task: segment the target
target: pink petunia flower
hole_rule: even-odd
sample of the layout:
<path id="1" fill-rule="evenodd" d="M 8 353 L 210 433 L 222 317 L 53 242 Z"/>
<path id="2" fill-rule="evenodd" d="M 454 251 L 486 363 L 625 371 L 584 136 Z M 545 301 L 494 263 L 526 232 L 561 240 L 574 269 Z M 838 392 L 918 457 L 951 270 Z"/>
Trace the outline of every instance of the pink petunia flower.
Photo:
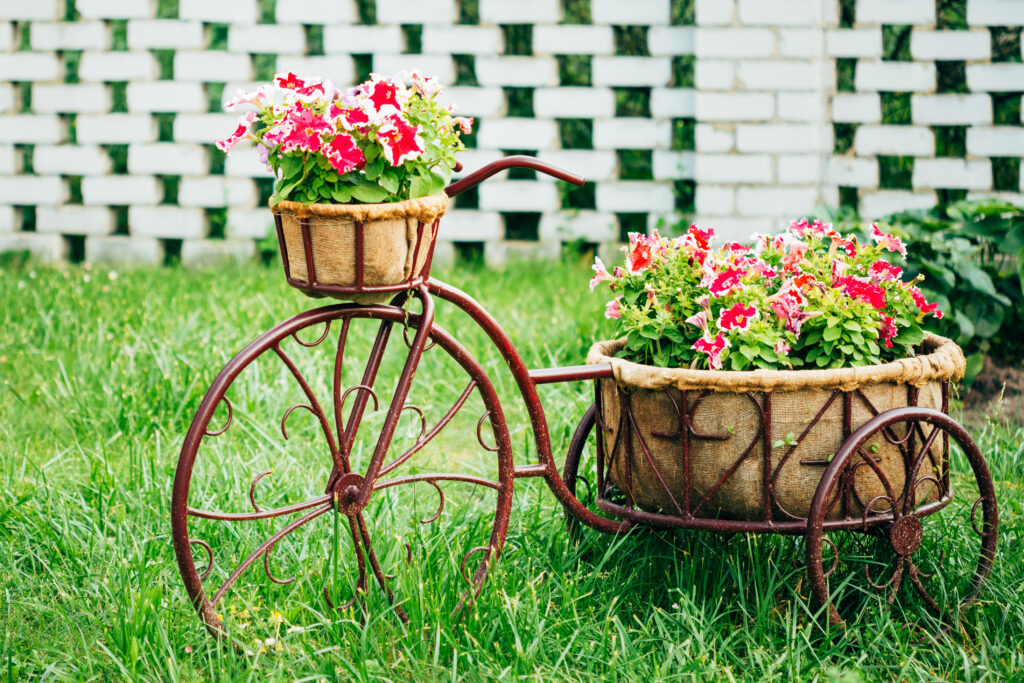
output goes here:
<path id="1" fill-rule="evenodd" d="M 320 150 L 327 158 L 335 170 L 340 174 L 344 174 L 361 167 L 365 164 L 365 157 L 352 137 L 344 133 L 337 133 L 330 143 L 325 143 Z"/>
<path id="2" fill-rule="evenodd" d="M 332 126 L 310 110 L 297 110 L 288 116 L 293 128 L 282 142 L 282 152 L 302 151 L 315 152 L 319 151 L 322 143 L 321 138 L 322 133 L 332 131 Z"/>
<path id="3" fill-rule="evenodd" d="M 401 86 L 393 81 L 381 79 L 374 81 L 370 87 L 368 95 L 369 99 L 372 103 L 375 110 L 379 113 L 390 113 L 392 109 L 384 109 L 387 107 L 393 108 L 393 113 L 399 113 L 403 110 L 400 101 Z"/>
<path id="4" fill-rule="evenodd" d="M 474 121 L 473 117 L 463 117 L 454 117 L 455 123 L 459 126 L 461 133 L 467 135 L 471 134 Z"/>
<path id="5" fill-rule="evenodd" d="M 742 286 L 741 281 L 742 277 L 746 274 L 746 271 L 728 266 L 725 270 L 717 273 L 709 286 L 709 290 L 712 296 L 717 297 L 721 297 Z"/>
<path id="6" fill-rule="evenodd" d="M 924 314 L 932 313 L 936 319 L 941 319 L 945 316 L 942 311 L 938 309 L 938 303 L 928 303 L 918 287 L 912 286 L 907 288 L 915 303 Z"/>
<path id="7" fill-rule="evenodd" d="M 305 87 L 305 81 L 292 72 L 287 73 L 289 74 L 283 76 L 279 74 L 275 77 L 275 84 L 281 88 L 295 90 Z"/>
<path id="8" fill-rule="evenodd" d="M 869 272 L 872 278 L 877 281 L 890 281 L 899 279 L 902 275 L 904 269 L 889 263 L 885 260 L 879 259 L 870 265 Z"/>
<path id="9" fill-rule="evenodd" d="M 693 325 L 704 332 L 706 334 L 708 331 L 708 316 L 707 312 L 703 310 L 685 319 L 686 323 Z"/>
<path id="10" fill-rule="evenodd" d="M 232 135 L 224 140 L 215 143 L 217 147 L 228 155 L 236 144 L 247 135 L 249 126 L 255 121 L 257 117 L 255 112 L 249 112 L 238 119 L 238 126 Z"/>
<path id="11" fill-rule="evenodd" d="M 407 160 L 418 158 L 425 149 L 425 143 L 421 136 L 422 126 L 418 125 L 412 126 L 401 117 L 396 115 L 388 117 L 378 131 L 378 141 L 382 144 L 384 156 L 391 166 L 398 166 Z"/>
<path id="12" fill-rule="evenodd" d="M 722 368 L 722 364 L 721 355 L 725 349 L 730 347 L 731 344 L 724 334 L 719 333 L 713 340 L 706 335 L 696 341 L 691 348 L 697 352 L 706 354 L 708 358 L 709 369 L 717 370 Z"/>
<path id="13" fill-rule="evenodd" d="M 789 344 L 785 340 L 781 340 L 775 344 L 774 349 L 775 353 L 781 356 L 787 354 L 792 350 Z"/>
<path id="14" fill-rule="evenodd" d="M 252 104 L 258 106 L 262 106 L 267 96 L 267 86 L 260 86 L 257 90 L 250 92 L 246 92 L 238 88 L 235 97 L 224 105 L 225 110 L 230 111 L 241 105 L 248 104 Z"/>
<path id="15" fill-rule="evenodd" d="M 886 305 L 885 298 L 885 291 L 880 287 L 872 282 L 863 280 L 859 278 L 850 276 L 845 276 L 834 279 L 833 286 L 845 290 L 848 296 L 868 303 L 878 310 L 884 309 Z"/>
<path id="16" fill-rule="evenodd" d="M 887 249 L 892 252 L 900 253 L 904 258 L 906 255 L 906 248 L 903 242 L 898 238 L 890 234 L 881 232 L 876 224 L 872 225 L 873 232 L 872 239 L 878 243 L 879 247 Z"/>
<path id="17" fill-rule="evenodd" d="M 883 313 L 881 315 L 881 327 L 879 335 L 879 339 L 883 340 L 885 348 L 893 348 L 892 338 L 896 336 L 898 332 L 894 318 L 893 318 Z"/>
<path id="18" fill-rule="evenodd" d="M 741 303 L 736 303 L 732 307 L 722 310 L 717 321 L 718 328 L 725 331 L 746 331 L 749 327 L 752 320 L 759 317 L 759 312 L 754 306 Z"/>
<path id="19" fill-rule="evenodd" d="M 653 262 L 653 256 L 650 243 L 647 237 L 638 233 L 630 233 L 629 238 L 631 250 L 627 258 L 627 264 L 631 273 L 636 274 L 642 272 L 651 266 Z"/>
<path id="20" fill-rule="evenodd" d="M 621 315 L 619 303 L 623 296 L 620 296 L 606 303 L 605 317 L 609 319 L 618 319 Z"/>
<path id="21" fill-rule="evenodd" d="M 599 257 L 595 257 L 595 262 L 592 267 L 596 274 L 590 281 L 590 290 L 593 291 L 594 289 L 600 282 L 608 280 L 614 280 L 615 278 L 607 272 L 605 265 Z"/>
<path id="22" fill-rule="evenodd" d="M 710 248 L 710 244 L 715 238 L 715 232 L 713 228 L 702 229 L 695 224 L 692 224 L 688 230 L 688 234 L 692 235 L 695 239 L 699 248 L 706 250 Z"/>

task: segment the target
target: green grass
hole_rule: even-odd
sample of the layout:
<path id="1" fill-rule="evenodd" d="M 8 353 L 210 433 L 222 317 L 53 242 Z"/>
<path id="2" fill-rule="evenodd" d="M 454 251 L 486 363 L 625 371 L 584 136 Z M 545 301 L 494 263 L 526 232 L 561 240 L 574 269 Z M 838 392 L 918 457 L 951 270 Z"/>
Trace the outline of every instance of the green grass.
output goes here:
<path id="1" fill-rule="evenodd" d="M 588 532 L 578 546 L 571 544 L 555 499 L 539 481 L 519 481 L 504 554 L 469 617 L 456 622 L 447 615 L 462 591 L 458 565 L 465 551 L 487 540 L 495 496 L 452 484 L 444 488 L 450 500 L 437 524 L 415 524 L 437 510 L 437 496 L 429 486 L 397 488 L 374 498 L 367 515 L 385 571 L 398 573 L 391 584 L 412 620 L 404 625 L 372 585 L 364 624 L 359 609 L 330 614 L 320 593 L 326 581 L 336 602 L 352 594 L 351 548 L 343 542 L 336 556 L 331 513 L 278 544 L 269 561 L 276 576 L 298 578 L 284 587 L 269 583 L 258 561 L 218 606 L 242 649 L 218 647 L 203 631 L 182 586 L 170 541 L 169 499 L 177 456 L 196 407 L 221 366 L 260 331 L 316 303 L 287 288 L 278 269 L 255 266 L 217 271 L 44 267 L 6 262 L 0 268 L 0 609 L 4 635 L 0 675 L 10 680 L 100 679 L 164 680 L 597 680 L 1009 680 L 1022 676 L 1024 557 L 1021 517 L 1024 430 L 994 420 L 976 432 L 997 483 L 1002 518 L 998 561 L 982 604 L 968 612 L 946 638 L 927 635 L 935 626 L 912 602 L 890 614 L 870 601 L 855 611 L 847 630 L 826 628 L 805 587 L 802 540 L 783 537 L 643 532 L 616 539 Z M 193 483 L 194 504 L 243 512 L 253 475 L 274 468 L 259 485 L 257 500 L 267 508 L 321 494 L 329 463 L 312 417 L 300 409 L 289 418 L 287 442 L 280 435 L 281 414 L 301 397 L 278 361 L 262 357 L 231 386 L 235 422 L 222 437 L 204 439 Z M 591 340 L 601 337 L 602 298 L 588 293 L 583 263 L 517 265 L 501 273 L 469 269 L 437 274 L 472 293 L 505 325 L 531 367 L 582 363 Z M 413 459 L 411 473 L 439 467 L 493 477 L 495 460 L 471 436 L 483 408 L 475 397 L 427 451 Z M 503 364 L 466 317 L 439 303 L 438 320 L 476 354 L 494 382 L 512 428 L 517 464 L 530 462 L 528 423 Z M 227 525 L 196 520 L 192 536 L 209 541 L 221 559 L 209 581 L 216 581 L 279 525 Z M 412 394 L 431 422 L 444 411 L 466 382 L 437 349 L 428 352 Z M 563 457 L 573 426 L 591 399 L 588 385 L 559 385 L 542 389 L 558 461 Z M 288 339 L 286 346 L 325 403 L 329 385 L 328 344 L 308 350 Z M 395 337 L 378 386 L 393 380 L 403 346 Z M 405 412 L 397 443 L 410 443 L 419 431 L 414 414 Z M 351 349 L 364 348 L 374 328 L 352 325 Z M 383 418 L 378 410 L 367 416 L 365 435 Z M 364 460 L 372 440 L 362 440 L 354 453 Z M 952 552 L 962 545 L 955 535 L 943 540 Z"/>

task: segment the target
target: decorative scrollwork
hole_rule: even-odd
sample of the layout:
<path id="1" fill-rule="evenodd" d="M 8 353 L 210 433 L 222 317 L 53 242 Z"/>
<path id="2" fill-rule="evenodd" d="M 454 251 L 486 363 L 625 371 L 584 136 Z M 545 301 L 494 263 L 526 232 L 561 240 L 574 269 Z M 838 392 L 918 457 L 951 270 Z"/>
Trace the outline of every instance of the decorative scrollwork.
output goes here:
<path id="1" fill-rule="evenodd" d="M 428 524 L 437 520 L 442 513 L 445 505 L 445 495 L 441 487 L 436 481 L 427 479 L 427 482 L 435 488 L 439 496 L 439 504 L 437 510 L 431 517 L 419 520 L 418 520 L 420 524 Z"/>
<path id="2" fill-rule="evenodd" d="M 477 439 L 483 449 L 492 452 L 498 452 L 499 450 L 498 446 L 492 447 L 485 444 L 482 434 L 482 429 L 484 421 L 490 417 L 491 412 L 487 410 L 478 421 L 476 429 Z"/>
<path id="3" fill-rule="evenodd" d="M 272 474 L 273 470 L 268 470 L 258 474 L 253 480 L 249 489 L 249 501 L 254 511 L 258 513 L 265 512 L 263 509 L 258 506 L 255 500 L 255 493 L 258 483 L 265 477 Z"/>
<path id="4" fill-rule="evenodd" d="M 269 580 L 280 585 L 286 585 L 292 583 L 297 579 L 294 576 L 286 579 L 279 579 L 273 575 L 269 567 L 269 557 L 276 544 L 275 544 L 268 547 L 264 554 L 264 560 L 263 562 L 265 573 Z"/>
<path id="5" fill-rule="evenodd" d="M 488 555 L 485 559 L 481 567 L 485 567 L 489 559 L 491 549 L 489 545 L 485 546 L 477 546 L 469 550 L 463 557 L 460 564 L 460 573 L 465 582 L 472 588 L 474 585 L 472 580 L 466 575 L 466 565 L 471 557 L 481 552 L 488 552 Z"/>
<path id="6" fill-rule="evenodd" d="M 976 513 L 979 505 L 983 503 L 984 497 L 979 497 L 972 506 L 970 516 L 970 522 L 973 530 L 978 536 L 983 537 L 986 535 L 984 530 L 979 528 L 976 521 Z"/>
<path id="7" fill-rule="evenodd" d="M 307 410 L 316 417 L 317 414 L 315 410 L 311 405 L 299 403 L 293 405 L 287 409 L 282 418 L 280 425 L 282 434 L 284 439 L 288 441 L 288 437 L 286 429 L 286 423 L 290 415 L 297 409 L 302 408 Z"/>
<path id="8" fill-rule="evenodd" d="M 218 436 L 226 432 L 233 420 L 233 408 L 231 402 L 226 396 L 222 396 L 221 401 L 223 401 L 227 407 L 228 414 L 225 422 L 221 429 L 212 432 L 207 429 L 204 435 L 212 437 Z"/>
<path id="9" fill-rule="evenodd" d="M 204 541 L 197 539 L 189 539 L 189 545 L 198 545 L 205 550 L 207 557 L 207 567 L 199 576 L 200 581 L 204 581 L 211 573 L 214 565 L 212 549 L 209 544 Z"/>
<path id="10" fill-rule="evenodd" d="M 832 549 L 833 556 L 832 563 L 829 569 L 824 573 L 824 577 L 828 578 L 837 568 L 839 561 L 839 553 L 836 545 L 829 537 L 823 536 L 822 538 L 823 542 L 827 543 Z"/>
<path id="11" fill-rule="evenodd" d="M 310 348 L 316 347 L 326 339 L 329 333 L 331 325 L 331 321 L 327 319 L 324 323 L 324 329 L 322 333 L 315 341 L 307 343 L 301 340 L 298 335 L 299 330 L 297 330 L 291 335 L 294 340 L 303 347 Z"/>

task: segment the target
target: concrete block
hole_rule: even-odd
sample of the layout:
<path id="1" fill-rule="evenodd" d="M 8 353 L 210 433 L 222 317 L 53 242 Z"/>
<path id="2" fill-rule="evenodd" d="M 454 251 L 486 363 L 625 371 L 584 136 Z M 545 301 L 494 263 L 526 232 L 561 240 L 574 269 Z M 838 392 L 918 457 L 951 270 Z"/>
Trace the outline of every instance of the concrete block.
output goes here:
<path id="1" fill-rule="evenodd" d="M 822 161 L 820 155 L 805 155 L 779 155 L 776 160 L 776 174 L 777 182 L 786 185 L 818 185 L 823 176 Z"/>
<path id="2" fill-rule="evenodd" d="M 63 77 L 63 65 L 55 54 L 51 52 L 37 52 L 20 51 L 8 53 L 0 53 L 0 72 L 4 81 L 61 81 Z"/>
<path id="3" fill-rule="evenodd" d="M 67 133 L 65 124 L 58 115 L 40 114 L 10 114 L 0 116 L 0 143 L 31 144 L 59 143 L 65 141 Z"/>
<path id="4" fill-rule="evenodd" d="M 163 191 L 161 183 L 153 176 L 109 175 L 105 176 L 83 176 L 81 187 L 83 204 L 88 205 L 134 206 L 139 205 L 156 205 L 162 200 Z"/>
<path id="5" fill-rule="evenodd" d="M 147 19 L 156 15 L 156 0 L 76 0 L 75 8 L 82 18 L 87 19 Z"/>
<path id="6" fill-rule="evenodd" d="M 501 217 L 497 212 L 462 209 L 458 209 L 447 213 L 440 223 L 439 232 L 439 239 L 456 242 L 492 241 L 504 239 L 504 226 Z"/>
<path id="7" fill-rule="evenodd" d="M 12 232 L 5 234 L 0 234 L 0 253 L 26 251 L 30 252 L 33 257 L 42 262 L 57 262 L 66 258 L 66 246 L 63 239 L 60 235 L 25 232 Z"/>
<path id="8" fill-rule="evenodd" d="M 241 178 L 232 178 L 213 176 L 202 178 L 182 178 L 178 195 L 179 204 L 184 207 L 203 207 L 207 208 L 232 207 L 253 207 L 258 205 L 258 195 L 255 185 L 252 180 Z"/>
<path id="9" fill-rule="evenodd" d="M 784 227 L 781 223 L 788 224 L 789 220 L 783 221 L 777 218 L 765 216 L 761 217 L 740 217 L 726 216 L 716 217 L 698 213 L 695 221 L 699 224 L 714 227 L 720 240 L 732 240 L 744 242 L 749 241 L 750 236 L 756 233 L 765 234 L 780 230 Z"/>
<path id="10" fill-rule="evenodd" d="M 454 86 L 443 90 L 439 96 L 439 101 L 444 105 L 454 105 L 456 114 L 478 117 L 500 116 L 504 114 L 505 104 L 504 95 L 501 88 L 493 87 L 488 88 L 480 87 Z"/>
<path id="11" fill-rule="evenodd" d="M 729 216 L 735 212 L 736 189 L 733 185 L 720 186 L 698 183 L 695 194 L 695 205 L 698 213 L 707 216 Z"/>
<path id="12" fill-rule="evenodd" d="M 503 42 L 502 33 L 498 27 L 465 25 L 444 26 L 440 25 L 425 25 L 422 31 L 422 51 L 426 54 L 493 54 L 501 49 Z M 536 52 L 536 30 L 541 27 L 534 27 L 534 48 Z M 399 40 L 393 43 L 401 48 L 403 42 Z M 374 51 L 378 51 L 383 44 L 379 44 Z"/>
<path id="13" fill-rule="evenodd" d="M 936 18 L 934 0 L 857 0 L 856 7 L 856 22 L 863 24 L 876 23 L 886 25 L 934 25 Z"/>
<path id="14" fill-rule="evenodd" d="M 188 239 L 183 242 L 181 254 L 182 264 L 187 267 L 212 267 L 229 262 L 240 264 L 252 260 L 256 255 L 256 243 L 252 240 L 196 240 Z"/>
<path id="15" fill-rule="evenodd" d="M 580 239 L 588 242 L 605 243 L 618 241 L 618 229 L 616 219 L 613 214 L 590 210 L 546 212 L 541 218 L 538 235 L 543 242 L 559 242 Z"/>
<path id="16" fill-rule="evenodd" d="M 911 34 L 910 52 L 914 59 L 923 61 L 934 60 L 989 60 L 991 55 L 991 33 L 986 30 L 944 30 L 914 29 Z"/>
<path id="17" fill-rule="evenodd" d="M 137 142 L 152 142 L 157 139 L 158 133 L 156 122 L 152 116 L 141 114 L 133 114 L 118 113 L 114 114 L 91 114 L 78 116 L 76 121 L 77 135 L 78 142 L 84 144 L 115 144 Z"/>
<path id="18" fill-rule="evenodd" d="M 180 81 L 213 82 L 246 81 L 254 78 L 254 71 L 251 57 L 246 54 L 234 54 L 222 51 L 192 51 L 180 50 L 175 53 L 173 64 L 175 80 Z"/>
<path id="19" fill-rule="evenodd" d="M 209 156 L 207 150 L 200 145 L 163 142 L 155 143 L 137 143 L 129 146 L 127 162 L 129 173 L 136 174 L 190 175 L 205 175 L 209 169 Z"/>
<path id="20" fill-rule="evenodd" d="M 16 90 L 14 85 L 10 83 L 0 83 L 0 114 L 9 113 L 15 113 L 19 104 Z"/>
<path id="21" fill-rule="evenodd" d="M 935 133 L 929 128 L 905 125 L 861 125 L 855 132 L 854 147 L 858 156 L 892 155 L 924 157 L 935 156 Z"/>
<path id="22" fill-rule="evenodd" d="M 15 22 L 5 21 L 0 21 L 0 52 L 9 52 L 17 49 L 19 38 L 15 30 L 16 26 Z"/>
<path id="23" fill-rule="evenodd" d="M 207 0 L 178 0 L 178 17 L 185 20 L 195 20 L 210 23 L 224 23 L 255 24 L 259 17 L 259 8 L 257 0 L 218 0 L 214 3 Z"/>
<path id="24" fill-rule="evenodd" d="M 224 175 L 231 177 L 262 178 L 271 178 L 275 175 L 259 160 L 259 154 L 256 146 L 240 146 L 235 148 L 225 161 Z"/>
<path id="25" fill-rule="evenodd" d="M 975 92 L 981 91 L 994 92 L 1015 92 L 1024 90 L 1024 63 L 995 63 L 993 64 L 970 64 L 966 66 L 966 74 L 968 89 Z"/>
<path id="26" fill-rule="evenodd" d="M 421 0 L 411 3 L 407 0 L 377 0 L 377 22 L 383 24 L 453 24 L 457 22 L 458 13 L 455 0 Z"/>
<path id="27" fill-rule="evenodd" d="M 609 118 L 615 115 L 615 97 L 613 91 L 608 88 L 570 87 L 540 88 L 534 91 L 534 114 L 540 118 Z"/>
<path id="28" fill-rule="evenodd" d="M 156 238 L 197 239 L 204 237 L 207 231 L 206 214 L 202 209 L 165 205 L 158 206 L 133 206 L 129 208 L 129 221 L 130 231 L 133 236 Z"/>
<path id="29" fill-rule="evenodd" d="M 832 100 L 832 120 L 837 123 L 881 123 L 882 118 L 881 105 L 881 96 L 877 93 L 836 93 Z"/>
<path id="30" fill-rule="evenodd" d="M 914 94 L 911 101 L 912 122 L 919 125 L 992 125 L 993 117 L 991 98 L 984 94 Z"/>
<path id="31" fill-rule="evenodd" d="M 265 206 L 261 208 L 228 208 L 227 213 L 227 220 L 225 230 L 226 237 L 232 239 L 263 239 L 275 234 L 275 229 L 273 215 Z"/>
<path id="32" fill-rule="evenodd" d="M 20 229 L 21 220 L 20 213 L 15 207 L 8 205 L 0 205 L 0 234 L 15 232 Z"/>
<path id="33" fill-rule="evenodd" d="M 230 24 L 228 34 L 228 48 L 229 52 L 272 54 L 296 54 L 300 55 L 306 53 L 306 43 L 305 32 L 302 26 L 297 24 L 256 24 L 252 25 L 238 24 Z"/>
<path id="34" fill-rule="evenodd" d="M 69 199 L 68 183 L 60 176 L 39 175 L 13 175 L 0 178 L 0 204 L 27 205 L 41 205 L 50 206 L 64 204 Z"/>
<path id="35" fill-rule="evenodd" d="M 533 27 L 533 54 L 538 55 L 573 54 L 596 55 L 611 55 L 615 52 L 613 29 L 609 26 L 579 25 L 548 25 L 538 24 Z M 495 43 L 488 52 L 492 52 L 499 43 Z M 649 34 L 648 39 L 649 45 L 651 40 Z"/>
<path id="36" fill-rule="evenodd" d="M 83 235 L 106 235 L 114 232 L 116 225 L 115 214 L 110 208 L 96 206 L 63 205 L 65 206 L 41 206 L 36 209 L 36 230 L 41 233 L 53 233 Z"/>
<path id="37" fill-rule="evenodd" d="M 796 216 L 806 215 L 812 211 L 818 202 L 818 188 L 813 187 L 770 187 L 766 188 L 744 187 L 737 188 L 737 213 L 741 216 L 762 216 L 766 215 L 790 219 Z"/>
<path id="38" fill-rule="evenodd" d="M 860 215 L 867 220 L 873 220 L 896 213 L 911 210 L 932 208 L 937 202 L 937 195 L 933 192 L 916 192 L 897 190 L 881 190 L 874 192 L 865 192 L 860 195 Z"/>
<path id="39" fill-rule="evenodd" d="M 85 257 L 87 262 L 102 263 L 129 264 L 143 264 L 156 265 L 163 262 L 163 252 L 160 241 L 156 239 L 122 235 L 94 236 L 86 237 L 85 244 Z"/>
<path id="40" fill-rule="evenodd" d="M 749 90 L 770 90 L 803 91 L 814 90 L 821 77 L 821 69 L 811 62 L 803 61 L 779 61 L 761 60 L 740 62 L 737 71 L 738 78 L 742 86 Z"/>
<path id="41" fill-rule="evenodd" d="M 79 78 L 83 81 L 112 82 L 155 80 L 159 75 L 159 66 L 154 56 L 149 51 L 119 52 L 107 52 L 87 51 L 82 53 L 78 71 Z"/>
<path id="42" fill-rule="evenodd" d="M 105 22 L 99 21 L 78 20 L 74 22 L 35 22 L 30 25 L 30 44 L 33 50 L 45 51 L 50 50 L 104 50 L 109 48 L 110 42 L 110 31 Z"/>
<path id="43" fill-rule="evenodd" d="M 58 20 L 64 17 L 64 2 L 60 0 L 40 0 L 30 3 L 6 2 L 0 5 L 0 20 L 9 21 Z"/>
<path id="44" fill-rule="evenodd" d="M 696 0 L 695 11 L 696 22 L 698 26 L 724 26 L 731 25 L 734 21 L 736 10 L 736 4 L 735 0 Z"/>
<path id="45" fill-rule="evenodd" d="M 479 56 L 475 61 L 477 81 L 484 86 L 530 87 L 557 86 L 559 81 L 557 63 L 553 57 L 517 57 Z M 594 85 L 600 84 L 594 79 Z"/>
<path id="46" fill-rule="evenodd" d="M 180 114 L 174 117 L 173 133 L 175 141 L 179 142 L 209 144 L 227 138 L 237 127 L 238 116 L 228 113 L 208 113 L 206 114 Z"/>
<path id="47" fill-rule="evenodd" d="M 617 156 L 614 151 L 602 150 L 567 150 L 549 149 L 539 151 L 538 158 L 543 161 L 585 176 L 587 181 L 617 180 Z"/>
<path id="48" fill-rule="evenodd" d="M 843 29 L 831 29 L 825 32 L 826 53 L 829 57 L 842 58 L 882 59 L 883 51 L 882 31 L 880 27 L 873 28 Z"/>
<path id="49" fill-rule="evenodd" d="M 358 20 L 358 14 L 354 0 L 336 0 L 326 3 L 321 0 L 276 0 L 275 7 L 275 18 L 278 24 L 296 23 L 305 24 L 353 23 Z"/>
<path id="50" fill-rule="evenodd" d="M 503 118 L 499 119 L 489 119 L 479 122 L 477 140 L 479 147 L 497 149 L 544 149 L 553 147 L 558 139 L 558 128 L 554 121 L 528 118 Z"/>
<path id="51" fill-rule="evenodd" d="M 1024 156 L 1024 128 L 1017 126 L 1004 126 L 990 127 L 972 126 L 967 129 L 967 155 L 972 156 L 1001 157 L 1019 157 Z"/>
<path id="52" fill-rule="evenodd" d="M 700 182 L 715 183 L 770 183 L 774 181 L 773 160 L 769 155 L 753 155 L 713 154 L 697 153 L 696 158 L 696 177 Z"/>
<path id="53" fill-rule="evenodd" d="M 401 28 L 397 25 L 365 25 L 333 24 L 324 27 L 324 50 L 327 55 L 338 54 L 389 53 L 401 53 L 404 47 L 404 43 Z M 425 26 L 424 33 L 425 38 L 427 32 Z"/>
<path id="54" fill-rule="evenodd" d="M 697 90 L 725 90 L 730 91 L 734 89 L 736 78 L 736 62 L 721 60 L 697 60 L 695 67 L 695 82 Z"/>
<path id="55" fill-rule="evenodd" d="M 648 25 L 659 25 L 668 24 L 670 19 L 670 5 L 669 0 L 633 0 L 629 2 L 623 2 L 619 0 L 591 0 L 591 18 L 594 24 L 631 25 L 641 24 Z M 490 0 L 497 4 L 502 0 Z"/>
<path id="56" fill-rule="evenodd" d="M 818 152 L 832 149 L 831 129 L 807 124 L 739 124 L 737 128 L 737 150 L 741 152 L 756 153 L 787 153 Z"/>
<path id="57" fill-rule="evenodd" d="M 171 19 L 155 19 L 151 20 L 132 20 L 127 23 L 127 40 L 129 49 L 134 50 L 163 49 L 186 50 L 199 50 L 203 48 L 206 42 L 202 23 L 197 21 L 182 21 Z"/>
<path id="58" fill-rule="evenodd" d="M 821 31 L 817 29 L 801 29 L 783 29 L 779 31 L 779 52 L 780 56 L 789 58 L 816 59 L 823 53 L 823 45 L 824 39 Z"/>
<path id="59" fill-rule="evenodd" d="M 560 200 L 558 189 L 553 183 L 522 180 L 499 181 L 491 180 L 479 187 L 479 206 L 481 210 L 502 211 L 549 211 L 559 208 Z"/>
<path id="60" fill-rule="evenodd" d="M 14 145 L 6 144 L 0 146 L 0 175 L 13 175 L 21 171 L 21 163 L 20 154 L 16 152 Z"/>
<path id="61" fill-rule="evenodd" d="M 712 124 L 698 123 L 695 127 L 695 147 L 700 152 L 731 152 L 735 146 L 735 135 L 733 131 L 722 126 Z"/>
<path id="62" fill-rule="evenodd" d="M 654 180 L 692 179 L 696 177 L 696 153 L 688 151 L 655 150 L 652 156 Z"/>
<path id="63" fill-rule="evenodd" d="M 937 158 L 935 159 L 919 159 L 915 161 L 912 183 L 914 188 L 945 188 L 983 190 L 991 190 L 993 182 L 992 165 L 991 160 L 971 160 L 952 158 Z"/>
<path id="64" fill-rule="evenodd" d="M 648 34 L 648 50 L 652 56 L 669 56 L 695 54 L 697 28 L 690 26 L 665 26 L 659 25 L 649 27 Z M 597 51 L 592 54 L 599 54 Z"/>
<path id="65" fill-rule="evenodd" d="M 596 203 L 598 211 L 607 212 L 672 212 L 676 206 L 672 187 L 668 184 L 644 181 L 599 182 L 596 188 Z"/>
<path id="66" fill-rule="evenodd" d="M 738 14 L 741 23 L 750 26 L 815 26 L 819 23 L 818 14 L 815 5 L 818 0 L 738 0 Z"/>
<path id="67" fill-rule="evenodd" d="M 512 3 L 505 0 L 480 0 L 479 7 L 481 24 L 525 24 L 558 23 L 562 18 L 562 3 L 558 0 L 518 0 Z M 596 23 L 600 23 L 593 14 L 597 9 L 596 5 L 592 10 L 592 17 Z"/>
<path id="68" fill-rule="evenodd" d="M 645 149 L 662 148 L 667 149 L 670 145 L 672 134 L 670 122 L 641 118 L 617 118 L 606 120 L 598 120 L 594 122 L 593 131 L 593 144 L 596 149 Z"/>
<path id="69" fill-rule="evenodd" d="M 1016 0 L 971 0 L 967 4 L 967 21 L 970 26 L 1019 26 L 1024 24 L 1024 4 Z"/>
<path id="70" fill-rule="evenodd" d="M 855 86 L 858 91 L 914 92 L 932 92 L 936 86 L 936 67 L 934 63 L 909 62 L 889 62 L 862 60 L 857 62 Z"/>
<path id="71" fill-rule="evenodd" d="M 111 163 L 109 156 L 102 148 L 92 145 L 36 145 L 33 151 L 33 163 L 34 171 L 39 174 L 83 175 L 104 175 L 110 171 Z"/>
<path id="72" fill-rule="evenodd" d="M 592 59 L 592 82 L 594 86 L 649 87 L 666 86 L 672 81 L 671 59 L 663 57 L 599 56 Z"/>
<path id="73" fill-rule="evenodd" d="M 202 84 L 193 82 L 163 81 L 129 83 L 126 91 L 128 111 L 132 113 L 178 112 L 204 113 L 208 108 L 208 99 Z"/>
<path id="74" fill-rule="evenodd" d="M 833 185 L 843 187 L 876 188 L 879 182 L 879 164 L 877 158 L 860 158 L 844 156 L 831 158 L 828 171 L 828 182 Z"/>
<path id="75" fill-rule="evenodd" d="M 769 58 L 774 55 L 776 48 L 776 37 L 774 32 L 765 28 L 697 28 L 695 32 L 695 54 L 700 58 L 723 58 L 728 59 L 751 58 Z"/>
<path id="76" fill-rule="evenodd" d="M 37 83 L 32 85 L 32 110 L 38 113 L 97 113 L 109 111 L 111 107 L 111 101 L 109 89 L 104 84 L 55 84 Z"/>
<path id="77" fill-rule="evenodd" d="M 779 93 L 777 100 L 777 116 L 779 120 L 787 122 L 815 122 L 824 120 L 824 114 L 825 104 L 822 100 L 822 96 L 816 93 Z"/>
<path id="78" fill-rule="evenodd" d="M 654 118 L 679 118 L 694 117 L 696 112 L 696 90 L 687 88 L 654 88 L 651 92 L 651 98 L 650 103 L 651 113 Z"/>
<path id="79" fill-rule="evenodd" d="M 775 111 L 775 95 L 768 93 L 731 92 L 698 92 L 696 94 L 696 118 L 701 121 L 755 121 L 772 119 Z"/>

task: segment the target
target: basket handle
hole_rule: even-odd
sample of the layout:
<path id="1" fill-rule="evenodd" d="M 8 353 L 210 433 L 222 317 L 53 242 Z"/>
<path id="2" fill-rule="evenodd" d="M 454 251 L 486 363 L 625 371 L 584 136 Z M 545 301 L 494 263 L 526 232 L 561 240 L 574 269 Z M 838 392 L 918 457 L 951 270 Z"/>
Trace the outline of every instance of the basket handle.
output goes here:
<path id="1" fill-rule="evenodd" d="M 539 160 L 533 156 L 521 155 L 513 155 L 494 161 L 471 173 L 458 181 L 447 186 L 445 192 L 450 197 L 454 197 L 477 185 L 484 180 L 508 168 L 530 168 L 578 186 L 584 185 L 584 177 L 570 172 Z"/>

